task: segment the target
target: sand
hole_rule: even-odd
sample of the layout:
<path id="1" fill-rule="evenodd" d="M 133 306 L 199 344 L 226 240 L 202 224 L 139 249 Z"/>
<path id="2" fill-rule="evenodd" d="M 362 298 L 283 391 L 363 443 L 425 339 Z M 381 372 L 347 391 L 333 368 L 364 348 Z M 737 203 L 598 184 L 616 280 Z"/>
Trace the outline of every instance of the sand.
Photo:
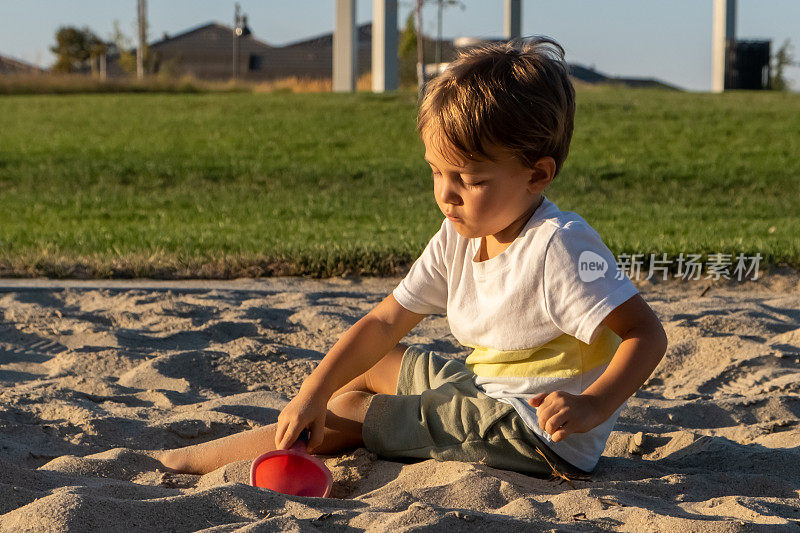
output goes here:
<path id="1" fill-rule="evenodd" d="M 203 476 L 164 473 L 154 459 L 157 450 L 189 445 L 270 423 L 339 336 L 390 292 L 400 278 L 273 279 L 208 282 L 0 280 L 0 527 L 0 531 L 337 531 L 472 530 L 537 531 L 799 531 L 800 525 L 800 277 L 790 270 L 740 284 L 675 281 L 636 284 L 663 322 L 670 341 L 665 359 L 623 413 L 591 480 L 562 483 L 475 464 L 436 461 L 400 462 L 380 459 L 363 448 L 323 458 L 334 474 L 333 498 L 290 497 L 248 486 L 249 461 L 235 462 Z M 463 359 L 467 353 L 449 333 L 446 317 L 428 317 L 404 340 Z"/>

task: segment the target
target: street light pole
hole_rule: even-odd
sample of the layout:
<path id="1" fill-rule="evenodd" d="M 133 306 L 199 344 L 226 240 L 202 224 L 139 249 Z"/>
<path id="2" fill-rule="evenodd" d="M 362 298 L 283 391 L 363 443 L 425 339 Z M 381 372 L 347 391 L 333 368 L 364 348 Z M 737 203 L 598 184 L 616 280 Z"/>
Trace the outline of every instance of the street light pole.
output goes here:
<path id="1" fill-rule="evenodd" d="M 146 28 L 147 24 L 146 19 L 146 0 L 137 0 L 138 43 L 136 59 L 137 63 L 137 78 L 141 81 L 144 77 L 144 59 L 146 44 Z"/>
<path id="2" fill-rule="evenodd" d="M 418 100 L 421 100 L 424 93 L 425 83 L 425 70 L 423 48 L 422 7 L 424 0 L 416 0 L 416 22 L 417 44 L 417 70 L 418 92 Z"/>
<path id="3" fill-rule="evenodd" d="M 239 56 L 240 38 L 243 32 L 241 23 L 240 4 L 236 2 L 235 7 L 233 38 L 232 73 L 232 78 L 235 80 L 239 78 L 239 69 L 240 65 Z"/>
<path id="4" fill-rule="evenodd" d="M 437 66 L 441 64 L 442 60 L 441 47 L 442 36 L 442 32 L 443 0 L 437 0 L 437 38 L 436 45 L 435 62 Z"/>

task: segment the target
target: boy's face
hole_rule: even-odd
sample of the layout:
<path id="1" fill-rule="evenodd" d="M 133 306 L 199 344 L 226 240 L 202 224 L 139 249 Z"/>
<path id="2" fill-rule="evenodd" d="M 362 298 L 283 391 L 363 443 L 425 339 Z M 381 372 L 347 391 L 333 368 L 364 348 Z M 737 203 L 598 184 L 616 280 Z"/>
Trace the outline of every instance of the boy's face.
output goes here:
<path id="1" fill-rule="evenodd" d="M 496 146 L 491 147 L 488 151 L 495 161 L 488 160 L 474 161 L 449 157 L 460 164 L 455 166 L 447 161 L 439 150 L 440 143 L 432 142 L 430 136 L 422 135 L 426 150 L 425 159 L 430 165 L 433 172 L 434 195 L 439 208 L 450 219 L 459 233 L 466 238 L 475 238 L 490 235 L 514 238 L 517 234 L 505 236 L 503 231 L 519 224 L 521 217 L 528 218 L 537 204 L 541 194 L 552 179 L 543 179 L 542 170 L 526 168 L 507 151 Z"/>

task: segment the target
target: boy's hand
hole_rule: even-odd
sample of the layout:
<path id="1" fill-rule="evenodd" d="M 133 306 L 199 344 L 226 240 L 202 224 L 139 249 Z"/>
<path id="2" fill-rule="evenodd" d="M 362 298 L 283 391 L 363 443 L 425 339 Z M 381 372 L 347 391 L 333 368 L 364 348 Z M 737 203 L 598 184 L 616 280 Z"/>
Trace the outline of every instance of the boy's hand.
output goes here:
<path id="1" fill-rule="evenodd" d="M 561 441 L 570 434 L 586 432 L 597 426 L 605 420 L 595 405 L 595 399 L 586 396 L 570 394 L 562 391 L 556 391 L 551 393 L 540 394 L 528 400 L 530 405 L 537 408 L 538 422 L 540 427 L 549 434 L 554 442 Z"/>
<path id="2" fill-rule="evenodd" d="M 284 407 L 278 417 L 275 436 L 275 443 L 276 449 L 288 449 L 293 445 L 304 428 L 308 428 L 310 433 L 307 449 L 310 453 L 323 442 L 325 422 L 327 411 L 327 400 L 322 395 L 306 393 L 302 388 L 297 395 Z"/>

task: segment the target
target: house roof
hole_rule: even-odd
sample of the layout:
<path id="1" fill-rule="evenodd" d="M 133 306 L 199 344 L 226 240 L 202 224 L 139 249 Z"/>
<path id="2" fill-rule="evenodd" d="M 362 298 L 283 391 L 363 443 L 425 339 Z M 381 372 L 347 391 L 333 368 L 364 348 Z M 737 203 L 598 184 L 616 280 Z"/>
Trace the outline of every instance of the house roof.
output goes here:
<path id="1" fill-rule="evenodd" d="M 594 69 L 577 64 L 570 64 L 570 75 L 577 80 L 589 83 L 618 83 L 630 86 L 644 86 L 677 89 L 679 88 L 653 78 L 640 78 L 618 77 L 609 76 Z M 323 49 L 332 47 L 333 41 L 333 31 L 323 34 L 278 46 L 271 45 L 256 38 L 251 34 L 244 37 L 257 46 L 278 51 L 285 51 L 294 53 L 295 49 L 305 49 L 309 52 L 316 49 Z M 231 35 L 233 31 L 231 27 L 215 22 L 211 22 L 190 29 L 173 36 L 168 36 L 149 45 L 154 48 L 185 39 L 198 33 L 212 31 Z M 358 43 L 362 45 L 371 43 L 372 35 L 372 23 L 368 22 L 357 26 Z M 455 56 L 458 48 L 455 44 L 458 40 L 442 40 L 442 57 L 444 61 Z M 431 53 L 435 44 L 435 39 L 425 36 L 423 41 L 427 54 Z M 501 42 L 505 39 L 494 38 L 480 41 Z"/>
<path id="2" fill-rule="evenodd" d="M 173 42 L 210 29 L 228 33 L 232 35 L 233 28 L 216 22 L 212 22 L 195 27 L 173 36 L 168 36 L 160 40 L 150 44 L 151 47 Z M 250 33 L 245 37 L 265 47 L 273 48 L 273 46 L 256 38 Z"/>
<path id="3" fill-rule="evenodd" d="M 654 78 L 617 77 L 609 76 L 598 71 L 593 68 L 589 68 L 578 64 L 569 63 L 570 76 L 578 80 L 588 83 L 607 83 L 612 84 L 616 83 L 632 87 L 649 87 L 682 90 L 678 87 Z"/>
<path id="4" fill-rule="evenodd" d="M 303 46 L 304 47 L 319 47 L 332 46 L 333 38 L 333 32 L 329 32 L 317 36 L 285 44 L 280 48 L 287 48 Z M 361 25 L 357 27 L 358 42 L 371 41 L 372 37 L 372 23 L 370 22 Z"/>
<path id="5" fill-rule="evenodd" d="M 0 74 L 18 74 L 23 73 L 44 72 L 44 69 L 24 61 L 0 55 Z"/>
<path id="6" fill-rule="evenodd" d="M 313 48 L 318 47 L 332 46 L 333 32 L 327 33 L 278 46 L 271 45 L 254 37 L 250 33 L 249 38 L 266 47 L 274 48 L 309 47 Z M 210 22 L 187 30 L 178 34 L 172 36 L 168 36 L 158 41 L 152 43 L 148 46 L 157 46 L 181 39 L 206 30 L 211 29 L 232 33 L 233 29 L 231 27 L 215 22 Z M 372 35 L 372 23 L 370 22 L 357 26 L 358 42 L 371 41 Z"/>

